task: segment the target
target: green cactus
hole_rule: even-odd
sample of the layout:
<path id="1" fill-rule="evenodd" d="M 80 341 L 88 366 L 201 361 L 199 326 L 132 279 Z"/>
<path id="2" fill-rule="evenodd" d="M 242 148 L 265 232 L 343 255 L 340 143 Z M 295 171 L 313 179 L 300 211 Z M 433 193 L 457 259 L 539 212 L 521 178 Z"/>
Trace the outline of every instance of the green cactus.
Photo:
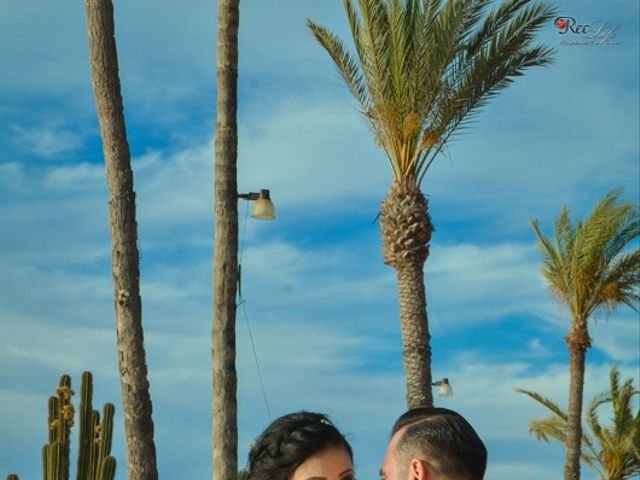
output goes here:
<path id="1" fill-rule="evenodd" d="M 67 375 L 62 375 L 59 386 L 56 390 L 56 396 L 49 397 L 48 408 L 48 442 L 43 449 L 43 480 L 69 480 L 69 464 L 70 430 L 74 423 L 74 408 L 71 402 L 74 392 L 71 387 L 71 378 Z"/>
<path id="2" fill-rule="evenodd" d="M 101 423 L 100 413 L 92 408 L 92 397 L 93 391 L 92 376 L 90 372 L 83 372 L 82 379 L 79 419 L 80 423 L 78 446 L 77 480 L 111 480 L 115 479 L 116 461 L 110 454 L 112 445 L 114 405 L 110 403 L 105 404 Z M 54 395 L 48 399 L 48 441 L 42 449 L 43 480 L 69 480 L 70 432 L 74 424 L 75 409 L 71 401 L 74 392 L 71 386 L 71 377 L 63 374 Z M 9 474 L 5 480 L 20 480 L 16 474 Z"/>
<path id="3" fill-rule="evenodd" d="M 92 408 L 92 377 L 90 372 L 84 372 L 82 380 L 80 415 L 79 452 L 78 457 L 77 480 L 108 480 L 113 479 L 115 472 L 115 459 L 110 454 L 112 444 L 114 405 L 110 403 L 105 404 L 103 411 L 102 422 L 100 422 L 100 413 Z M 106 462 L 108 466 L 104 467 Z"/>
<path id="4" fill-rule="evenodd" d="M 77 480 L 113 480 L 115 476 L 116 461 L 110 454 L 112 441 L 114 406 L 109 403 L 105 404 L 103 419 L 101 424 L 99 412 L 92 409 L 92 396 L 93 392 L 92 377 L 91 372 L 84 372 L 82 378 L 81 395 L 79 411 L 79 428 L 77 476 Z M 55 396 L 50 397 L 48 422 L 49 426 L 49 441 L 43 448 L 43 480 L 69 480 L 70 429 L 74 424 L 74 408 L 70 398 L 75 394 L 71 387 L 71 378 L 67 375 L 63 375 Z"/>

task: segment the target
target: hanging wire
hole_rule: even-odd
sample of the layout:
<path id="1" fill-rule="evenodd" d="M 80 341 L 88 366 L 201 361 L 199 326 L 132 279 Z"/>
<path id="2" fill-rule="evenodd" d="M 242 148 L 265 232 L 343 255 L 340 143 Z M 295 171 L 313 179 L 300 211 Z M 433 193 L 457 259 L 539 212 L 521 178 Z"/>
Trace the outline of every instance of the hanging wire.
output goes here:
<path id="1" fill-rule="evenodd" d="M 272 417 L 268 401 L 265 387 L 262 376 L 261 370 L 258 359 L 254 341 L 252 332 L 246 307 L 246 301 L 242 300 L 240 304 L 242 307 L 246 323 L 254 358 L 261 390 L 268 416 L 270 421 L 272 420 Z"/>
<path id="2" fill-rule="evenodd" d="M 245 214 L 241 236 L 239 244 L 238 261 L 238 300 L 237 307 L 242 307 L 252 350 L 262 394 L 269 420 L 272 420 L 272 417 L 268 401 L 265 387 L 259 362 L 246 306 L 246 300 L 242 297 L 241 280 L 242 273 L 241 264 L 242 256 L 246 234 L 246 230 L 248 217 L 248 202 L 246 202 Z"/>

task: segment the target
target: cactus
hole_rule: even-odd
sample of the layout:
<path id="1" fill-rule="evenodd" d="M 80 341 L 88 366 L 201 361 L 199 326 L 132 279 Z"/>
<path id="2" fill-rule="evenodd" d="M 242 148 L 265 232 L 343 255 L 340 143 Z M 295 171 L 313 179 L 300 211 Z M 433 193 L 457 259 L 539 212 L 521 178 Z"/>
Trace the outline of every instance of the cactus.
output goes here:
<path id="1" fill-rule="evenodd" d="M 105 404 L 101 423 L 100 413 L 92 408 L 92 397 L 93 391 L 92 376 L 90 372 L 83 372 L 82 379 L 79 419 L 80 425 L 78 440 L 79 448 L 77 470 L 77 480 L 111 480 L 115 479 L 116 459 L 110 455 L 112 442 L 114 405 L 110 403 Z M 74 423 L 75 410 L 71 400 L 74 393 L 69 375 L 62 375 L 54 396 L 48 399 L 48 441 L 42 449 L 43 480 L 69 480 L 70 448 L 70 433 Z M 5 480 L 20 480 L 16 474 L 9 474 Z"/>
<path id="2" fill-rule="evenodd" d="M 74 408 L 70 400 L 74 393 L 71 387 L 71 378 L 67 375 L 62 375 L 59 386 L 56 390 L 56 395 L 49 398 L 48 407 L 48 442 L 43 448 L 43 480 L 69 480 L 69 464 L 70 430 L 74 423 Z"/>
<path id="3" fill-rule="evenodd" d="M 99 412 L 92 409 L 92 395 L 93 391 L 92 376 L 90 372 L 84 372 L 82 378 L 81 395 L 79 411 L 79 421 L 80 425 L 78 440 L 79 451 L 78 455 L 77 480 L 113 480 L 115 476 L 116 461 L 110 454 L 112 441 L 114 408 L 113 404 L 107 403 L 104 408 L 103 420 L 101 424 Z M 43 461 L 43 480 L 69 480 L 70 429 L 74 424 L 74 417 L 75 411 L 70 398 L 75 394 L 71 387 L 71 378 L 67 375 L 63 375 L 60 380 L 60 385 L 56 391 L 56 396 L 49 397 L 49 411 L 48 422 L 49 428 L 48 443 L 44 445 L 42 453 Z"/>
<path id="4" fill-rule="evenodd" d="M 82 379 L 81 399 L 80 408 L 80 421 L 78 467 L 78 480 L 106 480 L 113 479 L 115 472 L 115 459 L 110 456 L 113 428 L 114 405 L 110 403 L 105 404 L 101 423 L 99 412 L 92 409 L 92 377 L 90 372 L 84 372 Z"/>

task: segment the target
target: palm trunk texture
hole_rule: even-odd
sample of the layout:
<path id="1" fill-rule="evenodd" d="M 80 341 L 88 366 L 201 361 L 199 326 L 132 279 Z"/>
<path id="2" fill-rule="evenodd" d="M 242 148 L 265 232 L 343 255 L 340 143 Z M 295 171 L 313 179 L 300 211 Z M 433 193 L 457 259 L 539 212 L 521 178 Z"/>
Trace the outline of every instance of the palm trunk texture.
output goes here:
<path id="1" fill-rule="evenodd" d="M 591 344 L 586 325 L 586 321 L 582 322 L 574 321 L 570 332 L 567 338 L 569 353 L 569 370 L 570 378 L 569 401 L 567 417 L 566 457 L 564 469 L 564 480 L 580 480 L 581 443 L 582 437 L 582 410 L 586 352 Z"/>
<path id="2" fill-rule="evenodd" d="M 112 249 L 112 271 L 114 286 L 118 354 L 122 393 L 124 424 L 126 437 L 127 475 L 128 480 L 154 480 L 158 478 L 151 402 L 145 356 L 139 283 L 140 278 L 135 199 L 129 149 L 127 140 L 118 70 L 112 0 L 86 0 L 85 4 L 93 85 L 102 138 L 109 195 L 109 219 Z"/>
<path id="3" fill-rule="evenodd" d="M 433 405 L 431 366 L 431 353 L 423 269 L 424 265 L 429 253 L 429 243 L 434 230 L 428 211 L 428 202 L 415 184 L 393 184 L 381 207 L 380 221 L 385 263 L 396 269 L 400 310 L 400 318 L 403 342 L 403 356 L 406 379 L 407 397 L 408 408 Z"/>
<path id="4" fill-rule="evenodd" d="M 407 400 L 408 408 L 433 405 L 431 372 L 430 367 L 431 360 L 430 337 L 428 326 L 423 269 L 423 264 L 413 264 L 405 265 L 397 271 L 398 294 L 400 309 L 400 313 L 403 344 L 403 357 L 406 376 Z"/>
<path id="5" fill-rule="evenodd" d="M 237 196 L 237 99 L 239 0 L 218 0 L 217 94 L 217 115 L 215 149 L 215 238 L 214 265 L 214 313 L 212 337 L 213 375 L 213 420 L 212 431 L 213 478 L 217 480 L 235 480 L 237 473 L 237 393 L 235 321 L 236 313 L 238 229 Z"/>

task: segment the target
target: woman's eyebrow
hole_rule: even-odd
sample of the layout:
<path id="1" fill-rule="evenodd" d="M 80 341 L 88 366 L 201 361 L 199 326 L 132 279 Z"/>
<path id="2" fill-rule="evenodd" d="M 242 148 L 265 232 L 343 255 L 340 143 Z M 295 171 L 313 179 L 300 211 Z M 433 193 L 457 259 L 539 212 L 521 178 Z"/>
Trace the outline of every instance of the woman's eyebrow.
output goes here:
<path id="1" fill-rule="evenodd" d="M 312 477 L 308 477 L 304 480 L 327 480 L 327 477 L 314 476 Z M 353 473 L 353 469 L 348 469 L 344 471 L 340 473 L 339 473 L 338 477 L 340 478 L 349 473 Z"/>

